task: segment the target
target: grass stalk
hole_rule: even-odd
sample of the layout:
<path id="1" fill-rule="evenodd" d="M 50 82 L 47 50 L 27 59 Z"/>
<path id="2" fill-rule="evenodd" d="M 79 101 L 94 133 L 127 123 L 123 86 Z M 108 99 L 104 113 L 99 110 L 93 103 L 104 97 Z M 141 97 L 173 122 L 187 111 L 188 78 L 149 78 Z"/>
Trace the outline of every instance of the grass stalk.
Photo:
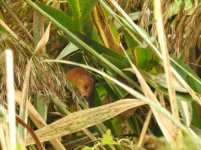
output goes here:
<path id="1" fill-rule="evenodd" d="M 9 137 L 10 145 L 9 143 L 10 148 L 8 149 L 13 150 L 15 150 L 16 146 L 16 129 L 15 108 L 15 97 L 14 80 L 14 73 L 13 58 L 13 54 L 12 50 L 8 49 L 5 50 L 6 62 L 6 71 L 7 81 L 6 79 L 7 85 L 7 92 L 8 110 L 8 114 L 9 132 Z"/>

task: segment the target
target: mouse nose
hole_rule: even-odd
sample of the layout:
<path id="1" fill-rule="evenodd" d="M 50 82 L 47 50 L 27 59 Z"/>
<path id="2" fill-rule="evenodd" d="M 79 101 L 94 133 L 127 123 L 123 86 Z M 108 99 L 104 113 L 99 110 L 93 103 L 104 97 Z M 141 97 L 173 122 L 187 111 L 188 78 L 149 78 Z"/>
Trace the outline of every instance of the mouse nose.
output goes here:
<path id="1" fill-rule="evenodd" d="M 87 85 L 85 85 L 84 88 L 86 90 L 88 90 L 89 86 Z"/>
<path id="2" fill-rule="evenodd" d="M 89 93 L 84 92 L 83 94 L 82 92 L 82 97 L 87 98 L 90 96 Z"/>

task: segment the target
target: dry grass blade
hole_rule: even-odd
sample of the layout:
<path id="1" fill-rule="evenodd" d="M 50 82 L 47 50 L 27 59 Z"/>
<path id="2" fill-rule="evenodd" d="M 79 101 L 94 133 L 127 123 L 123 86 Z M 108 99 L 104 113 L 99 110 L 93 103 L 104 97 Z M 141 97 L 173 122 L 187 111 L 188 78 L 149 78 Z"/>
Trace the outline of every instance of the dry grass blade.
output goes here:
<path id="1" fill-rule="evenodd" d="M 145 120 L 142 130 L 138 143 L 138 146 L 141 147 L 142 147 L 144 138 L 145 138 L 146 132 L 151 119 L 152 112 L 150 109 Z"/>
<path id="2" fill-rule="evenodd" d="M 38 43 L 36 48 L 34 52 L 34 55 L 38 53 L 40 51 L 45 48 L 45 46 L 47 43 L 49 39 L 50 32 L 51 22 L 50 22 L 44 34 L 41 39 Z"/>
<path id="3" fill-rule="evenodd" d="M 16 120 L 18 123 L 19 124 L 23 126 L 25 129 L 26 127 L 26 129 L 31 135 L 35 141 L 37 149 L 40 150 L 45 150 L 45 149 L 40 141 L 37 136 L 34 132 L 32 128 L 25 123 L 22 119 L 19 119 L 21 118 L 16 115 Z"/>
<path id="4" fill-rule="evenodd" d="M 40 137 L 40 142 L 46 141 L 69 134 L 73 133 L 94 125 L 98 124 L 111 118 L 129 109 L 140 106 L 145 104 L 145 103 L 139 100 L 135 99 L 123 99 L 125 100 L 120 100 L 116 102 L 102 106 L 94 108 L 84 110 L 73 113 L 66 116 L 51 124 L 46 127 L 43 128 L 36 131 L 35 132 L 38 137 Z M 29 145 L 34 143 L 34 141 L 31 137 L 30 135 L 29 135 L 26 140 L 26 144 Z"/>
<path id="5" fill-rule="evenodd" d="M 162 55 L 163 59 L 162 59 L 163 61 L 165 73 L 167 80 L 166 79 L 167 83 L 169 96 L 169 101 L 170 99 L 172 113 L 174 118 L 178 120 L 179 122 L 179 116 L 177 104 L 176 100 L 175 87 L 173 85 L 173 78 L 172 74 L 171 69 L 168 52 L 166 39 L 164 29 L 162 17 L 161 2 L 156 0 L 154 2 L 154 14 L 156 26 L 158 37 L 159 42 Z"/>
<path id="6" fill-rule="evenodd" d="M 8 129 L 5 124 L 6 123 L 1 123 L 0 126 L 0 140 L 1 148 L 4 150 L 8 150 L 9 148 L 8 149 L 9 145 L 7 141 L 9 140 L 8 139 L 8 135 L 7 132 L 8 134 Z"/>
<path id="7" fill-rule="evenodd" d="M 19 115 L 22 120 L 26 122 L 25 120 L 27 120 L 27 109 L 26 107 L 28 98 L 29 88 L 29 82 L 30 78 L 31 68 L 33 62 L 31 58 L 30 61 L 28 61 L 26 68 L 26 70 L 24 80 L 22 92 L 22 105 L 20 105 Z M 22 126 L 19 126 L 19 129 L 22 139 L 25 138 L 25 134 L 24 129 Z"/>
<path id="8" fill-rule="evenodd" d="M 32 104 L 28 101 L 27 102 L 27 106 L 28 114 L 30 118 L 38 128 L 41 128 L 47 126 L 46 122 L 43 119 L 40 115 L 36 110 Z M 50 142 L 53 146 L 55 149 L 56 150 L 65 150 L 65 148 L 58 139 L 52 139 Z M 18 105 L 21 105 L 22 103 L 22 92 L 20 91 L 16 91 L 15 93 L 16 97 L 16 101 Z"/>
<path id="9" fill-rule="evenodd" d="M 8 112 L 9 124 L 9 135 L 10 149 L 15 149 L 16 147 L 16 129 L 15 112 L 15 98 L 14 81 L 14 72 L 13 55 L 13 51 L 9 49 L 6 49 L 5 53 L 6 59 L 6 71 L 7 93 Z"/>
<path id="10" fill-rule="evenodd" d="M 187 103 L 188 102 L 182 101 L 181 100 L 181 105 L 182 105 L 185 117 L 186 118 L 184 118 L 186 122 L 186 126 L 190 128 L 191 120 L 191 111 L 190 113 L 189 107 Z"/>
<path id="11" fill-rule="evenodd" d="M 11 7 L 10 9 L 9 3 L 8 5 L 5 1 L 1 1 L 2 4 L 12 17 L 15 21 L 15 23 L 16 21 L 18 25 L 22 30 L 22 32 L 23 30 L 25 34 L 26 33 L 28 38 L 32 41 L 34 40 L 31 34 L 26 28 L 15 13 L 15 11 L 14 13 Z"/>
<path id="12" fill-rule="evenodd" d="M 159 124 L 160 128 L 162 131 L 167 140 L 168 141 L 170 142 L 174 140 L 174 136 L 175 136 L 178 130 L 178 129 L 173 123 L 173 122 L 168 119 L 164 116 L 162 115 L 158 112 L 152 107 L 151 108 L 156 119 L 158 124 Z M 143 77 L 134 65 L 132 65 L 132 69 L 126 69 L 129 70 L 134 73 L 135 73 L 139 81 L 143 91 L 146 96 L 147 97 L 155 103 L 160 107 L 162 107 L 157 99 L 147 84 Z"/>
<path id="13" fill-rule="evenodd" d="M 19 36 L 18 38 L 17 34 L 16 34 L 3 22 L 0 18 L 0 24 L 5 30 L 6 28 L 6 31 L 12 35 L 16 40 L 19 40 Z"/>
<path id="14" fill-rule="evenodd" d="M 201 98 L 199 96 L 198 97 L 196 93 L 186 82 L 179 74 L 174 68 L 171 68 L 171 70 L 174 74 L 175 76 L 182 85 L 184 88 L 185 86 L 185 88 L 192 97 L 193 99 L 199 103 L 200 106 L 201 104 Z"/>

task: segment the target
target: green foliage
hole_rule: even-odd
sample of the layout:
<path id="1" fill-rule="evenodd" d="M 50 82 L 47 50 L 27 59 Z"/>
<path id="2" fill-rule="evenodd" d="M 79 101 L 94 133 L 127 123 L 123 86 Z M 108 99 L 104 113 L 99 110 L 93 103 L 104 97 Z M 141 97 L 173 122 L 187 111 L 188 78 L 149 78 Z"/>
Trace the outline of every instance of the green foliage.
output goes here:
<path id="1" fill-rule="evenodd" d="M 201 94 L 201 80 L 197 74 L 188 66 L 181 61 L 180 59 L 176 58 L 173 60 L 177 63 L 172 63 L 172 64 L 177 71 L 188 84 L 194 91 L 200 94 Z"/>
<path id="2" fill-rule="evenodd" d="M 152 49 L 147 48 L 137 47 L 133 49 L 135 57 L 136 61 L 135 59 L 136 63 L 136 66 L 140 68 L 141 69 L 148 71 L 150 71 L 159 64 L 159 60 L 157 56 L 150 50 Z"/>
<path id="3" fill-rule="evenodd" d="M 149 12 L 153 12 L 157 14 L 150 3 L 141 2 L 138 7 L 130 4 L 130 0 L 126 6 L 132 8 L 130 14 L 124 12 L 119 5 L 128 1 L 120 0 L 118 5 L 115 0 L 104 0 L 100 1 L 96 0 L 72 0 L 56 1 L 50 0 L 43 3 L 38 1 L 24 0 L 31 6 L 45 17 L 45 23 L 40 26 L 45 27 L 49 20 L 52 22 L 53 26 L 50 31 L 49 43 L 45 43 L 48 48 L 54 47 L 54 34 L 59 32 L 61 38 L 66 40 L 64 45 L 56 47 L 54 50 L 56 54 L 60 53 L 55 60 L 48 60 L 37 65 L 39 66 L 44 63 L 62 63 L 63 70 L 67 70 L 75 66 L 80 66 L 86 69 L 93 77 L 95 82 L 94 89 L 94 93 L 88 98 L 83 98 L 73 85 L 68 81 L 65 99 L 59 99 L 60 91 L 53 96 L 43 98 L 43 96 L 36 93 L 27 94 L 27 98 L 32 97 L 35 108 L 45 121 L 50 112 L 54 112 L 52 118 L 47 120 L 47 122 L 55 122 L 43 128 L 39 129 L 35 132 L 44 142 L 65 135 L 69 145 L 74 142 L 77 147 L 81 145 L 83 138 L 85 142 L 82 150 L 103 149 L 131 149 L 144 147 L 149 149 L 147 142 L 161 144 L 160 149 L 173 149 L 167 144 L 183 145 L 185 149 L 197 149 L 201 144 L 198 132 L 192 132 L 189 128 L 193 125 L 198 128 L 201 128 L 200 109 L 201 79 L 192 69 L 178 58 L 167 55 L 171 63 L 170 69 L 174 77 L 170 79 L 175 89 L 176 104 L 178 107 L 175 111 L 179 113 L 179 118 L 175 117 L 170 110 L 173 108 L 170 97 L 174 97 L 174 93 L 170 93 L 168 87 L 167 76 L 164 71 L 168 64 L 164 63 L 166 59 L 158 48 L 162 45 L 159 39 L 153 40 L 155 36 L 155 27 L 152 21 L 159 21 L 153 19 Z M 168 6 L 163 15 L 166 22 L 170 22 L 174 29 L 174 31 L 167 31 L 167 36 L 177 30 L 174 24 L 174 17 L 178 19 L 178 13 L 183 9 L 185 14 L 190 16 L 192 11 L 199 7 L 189 0 L 182 0 L 167 3 Z M 103 12 L 103 24 L 105 20 L 105 27 L 99 29 L 96 21 L 94 11 L 99 9 Z M 116 43 L 120 48 L 120 52 L 114 48 L 107 45 L 101 32 L 111 31 L 111 38 L 106 42 Z M 120 117 L 122 113 L 137 106 L 133 116 L 125 120 Z M 144 130 L 147 119 L 146 116 L 150 108 L 154 112 L 148 127 Z M 177 138 L 171 129 L 180 130 L 183 136 Z M 14 33 L 8 30 L 2 29 L 0 25 L 0 32 L 5 34 L 4 30 L 10 33 Z M 140 138 L 143 138 L 144 146 L 137 143 Z M 21 37 L 15 41 L 25 45 Z M 54 85 L 50 85 L 49 90 L 51 94 Z M 166 138 L 164 141 L 157 137 L 159 135 Z M 46 57 L 52 58 L 54 56 L 48 53 Z M 56 42 L 62 43 L 62 40 L 56 38 Z M 15 85 L 17 89 L 22 89 L 22 86 Z M 52 103 L 44 103 L 47 98 Z M 5 74 L 0 72 L 0 79 Z M 149 135 L 154 137 L 149 142 Z M 49 75 L 41 75 L 41 79 Z M 189 85 L 190 90 L 183 85 Z M 175 44 L 168 41 L 170 46 Z M 32 140 L 29 135 L 27 141 Z M 16 50 L 16 56 L 18 56 L 18 50 Z M 4 115 L 0 110 L 0 116 Z M 56 73 L 58 68 L 53 69 Z M 162 7 L 166 6 L 164 1 Z M 0 14 L 0 18 L 3 19 L 2 14 Z M 14 25 L 8 24 L 10 28 Z M 136 140 L 131 136 L 135 135 Z M 58 4 L 56 9 L 54 4 Z M 200 104 L 195 103 L 195 101 L 200 102 Z M 145 104 L 149 106 L 141 107 Z M 39 88 L 45 85 L 41 84 Z M 59 117 L 64 115 L 63 119 Z M 42 93 L 47 91 L 39 91 Z M 181 36 L 186 36 L 186 33 Z M 17 76 L 17 79 L 22 77 Z"/>
<path id="4" fill-rule="evenodd" d="M 55 15 L 57 16 L 57 20 L 63 27 L 73 30 L 78 30 L 78 26 L 71 17 L 67 15 L 63 12 L 57 9 L 53 9 L 53 8 L 40 3 L 37 3 L 38 7 L 39 7 L 45 11 L 45 12 L 51 16 L 55 16 Z"/>
<path id="5" fill-rule="evenodd" d="M 174 15 L 178 14 L 179 10 L 180 11 L 182 3 L 182 0 L 177 0 L 179 1 L 175 1 L 170 4 L 172 5 L 169 5 L 169 6 L 165 13 L 165 18 L 170 18 Z M 187 15 L 187 11 L 191 11 L 193 8 L 193 2 L 190 0 L 185 0 L 184 3 L 184 9 Z"/>
<path id="6" fill-rule="evenodd" d="M 85 147 L 81 149 L 83 150 L 93 150 L 93 148 L 92 147 L 85 146 Z"/>
<path id="7" fill-rule="evenodd" d="M 106 130 L 108 131 L 104 134 L 102 139 L 101 142 L 103 145 L 111 145 L 109 144 L 117 145 L 118 143 L 117 142 L 113 140 L 111 133 L 111 131 L 110 130 Z"/>
<path id="8" fill-rule="evenodd" d="M 97 1 L 98 0 L 70 0 L 68 1 L 69 7 L 72 13 L 72 17 L 74 21 L 74 22 L 79 28 L 79 30 L 83 30 L 84 25 L 86 21 L 88 21 L 90 13 L 95 5 L 96 5 Z"/>
<path id="9" fill-rule="evenodd" d="M 3 34 L 1 33 L 6 33 L 6 29 L 5 31 L 4 26 L 3 28 L 1 24 L 0 26 L 0 33 Z M 0 19 L 3 20 L 3 16 L 1 12 L 0 13 Z"/>
<path id="10" fill-rule="evenodd" d="M 68 56 L 72 53 L 77 51 L 78 49 L 74 44 L 70 43 L 61 51 L 61 52 L 57 58 L 58 59 L 62 59 L 67 56 Z"/>
<path id="11" fill-rule="evenodd" d="M 96 49 L 95 49 L 83 41 L 82 42 L 81 38 L 84 35 L 76 31 L 73 32 L 74 29 L 76 29 L 76 26 L 72 31 L 72 26 L 67 26 L 66 23 L 64 23 L 63 19 L 56 17 L 59 15 L 63 16 L 64 14 L 53 8 L 51 8 L 47 6 L 43 5 L 39 3 L 35 3 L 38 5 L 36 5 L 31 2 L 30 3 L 35 7 L 43 14 L 47 17 L 67 34 L 67 38 L 77 46 L 81 49 L 85 50 L 91 54 L 96 58 L 97 62 L 100 60 L 102 65 L 108 69 L 112 69 L 121 76 L 125 79 L 129 81 L 129 82 L 134 84 L 136 83 L 132 80 L 121 71 L 118 67 L 114 65 L 109 61 L 103 57 L 103 56 L 96 52 Z M 87 41 L 90 42 L 92 41 Z M 54 13 L 55 12 L 57 13 Z"/>

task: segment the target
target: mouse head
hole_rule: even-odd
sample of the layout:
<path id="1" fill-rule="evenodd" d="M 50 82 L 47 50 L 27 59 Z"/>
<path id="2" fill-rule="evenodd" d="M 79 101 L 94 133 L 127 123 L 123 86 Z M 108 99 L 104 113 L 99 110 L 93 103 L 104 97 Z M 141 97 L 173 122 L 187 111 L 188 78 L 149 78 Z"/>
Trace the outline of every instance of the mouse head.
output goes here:
<path id="1" fill-rule="evenodd" d="M 94 80 L 90 74 L 84 69 L 80 67 L 76 67 L 72 69 L 71 69 L 68 71 L 67 71 L 66 75 L 69 80 L 72 84 L 79 92 L 83 97 L 90 97 L 91 93 L 92 94 L 94 87 Z"/>

